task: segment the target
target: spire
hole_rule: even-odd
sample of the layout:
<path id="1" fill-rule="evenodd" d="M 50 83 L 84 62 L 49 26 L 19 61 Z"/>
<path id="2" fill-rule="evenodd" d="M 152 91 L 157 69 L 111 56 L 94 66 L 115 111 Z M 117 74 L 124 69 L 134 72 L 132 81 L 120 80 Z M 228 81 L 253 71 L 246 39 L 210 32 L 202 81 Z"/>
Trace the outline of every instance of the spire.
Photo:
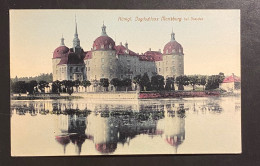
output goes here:
<path id="1" fill-rule="evenodd" d="M 80 41 L 78 37 L 77 25 L 76 16 L 75 14 L 75 32 L 73 42 L 74 53 L 76 49 L 75 50 L 76 47 L 80 48 Z"/>
<path id="2" fill-rule="evenodd" d="M 65 45 L 64 42 L 63 33 L 62 36 L 60 46 L 64 46 Z"/>
<path id="3" fill-rule="evenodd" d="M 75 34 L 74 35 L 75 37 L 78 36 L 77 27 L 76 14 L 75 17 Z"/>
<path id="4" fill-rule="evenodd" d="M 172 30 L 171 37 L 171 41 L 175 41 L 175 33 L 173 32 L 173 28 Z"/>
<path id="5" fill-rule="evenodd" d="M 104 24 L 104 20 L 103 22 L 102 31 L 101 36 L 107 36 L 106 31 L 106 26 Z"/>

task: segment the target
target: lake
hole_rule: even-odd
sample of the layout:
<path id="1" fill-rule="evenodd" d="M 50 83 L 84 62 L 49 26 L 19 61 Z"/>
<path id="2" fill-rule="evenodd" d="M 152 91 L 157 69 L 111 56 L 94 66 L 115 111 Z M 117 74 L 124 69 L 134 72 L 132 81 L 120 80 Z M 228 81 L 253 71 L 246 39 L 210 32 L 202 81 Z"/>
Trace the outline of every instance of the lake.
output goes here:
<path id="1" fill-rule="evenodd" d="M 240 97 L 208 97 L 206 98 L 161 99 L 133 100 L 89 100 L 85 99 L 61 100 L 11 100 L 11 150 L 12 156 L 47 156 L 80 155 L 95 155 L 160 154 L 198 154 L 241 153 L 241 102 Z"/>

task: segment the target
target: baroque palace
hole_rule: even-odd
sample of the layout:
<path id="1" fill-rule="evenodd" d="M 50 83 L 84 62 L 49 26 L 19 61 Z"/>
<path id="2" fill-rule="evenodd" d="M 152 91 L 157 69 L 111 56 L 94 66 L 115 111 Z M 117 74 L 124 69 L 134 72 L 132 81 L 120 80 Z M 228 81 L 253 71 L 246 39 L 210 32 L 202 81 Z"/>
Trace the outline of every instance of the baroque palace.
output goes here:
<path id="1" fill-rule="evenodd" d="M 62 36 L 60 46 L 54 50 L 52 61 L 53 73 L 53 81 L 60 80 L 58 81 L 67 80 L 88 80 L 92 83 L 98 81 L 102 78 L 106 78 L 110 80 L 114 78 L 124 79 L 127 78 L 133 79 L 137 75 L 142 75 L 146 72 L 150 78 L 155 74 L 162 75 L 165 79 L 168 77 L 176 77 L 184 74 L 184 58 L 183 47 L 175 39 L 175 34 L 171 32 L 171 39 L 164 47 L 163 52 L 159 51 L 153 51 L 150 49 L 144 53 L 138 54 L 129 49 L 127 41 L 123 46 L 122 43 L 116 45 L 114 40 L 106 34 L 106 27 L 103 23 L 101 35 L 93 41 L 93 47 L 88 51 L 84 51 L 80 45 L 80 41 L 77 30 L 77 22 L 75 26 L 75 31 L 72 48 L 68 48 L 64 43 L 64 39 Z"/>

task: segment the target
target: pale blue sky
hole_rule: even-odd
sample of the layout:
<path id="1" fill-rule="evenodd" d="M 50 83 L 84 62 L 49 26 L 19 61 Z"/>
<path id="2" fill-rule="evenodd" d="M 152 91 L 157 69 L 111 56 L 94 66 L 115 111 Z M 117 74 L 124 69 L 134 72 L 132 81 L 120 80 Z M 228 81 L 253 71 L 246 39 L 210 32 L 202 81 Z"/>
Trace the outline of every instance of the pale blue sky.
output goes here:
<path id="1" fill-rule="evenodd" d="M 184 74 L 217 74 L 222 71 L 227 75 L 233 73 L 240 75 L 240 10 L 10 10 L 10 45 L 11 77 L 34 76 L 44 73 L 48 73 L 52 72 L 52 56 L 54 49 L 60 45 L 60 40 L 62 33 L 65 39 L 65 45 L 72 48 L 72 42 L 75 29 L 75 23 L 74 19 L 76 13 L 77 19 L 79 37 L 81 41 L 81 45 L 85 51 L 90 50 L 94 41 L 101 33 L 102 22 L 104 22 L 107 28 L 107 34 L 115 40 L 117 45 L 121 42 L 125 43 L 127 41 L 130 49 L 138 53 L 143 53 L 150 48 L 153 50 L 163 49 L 164 45 L 170 41 L 170 34 L 173 28 L 176 40 L 184 47 L 184 61 L 185 65 L 184 70 Z M 146 21 L 140 22 L 135 20 L 136 17 L 142 18 L 145 17 L 157 17 L 160 21 Z M 182 21 L 161 21 L 161 16 L 182 18 Z M 131 17 L 132 21 L 128 22 L 124 21 L 118 21 L 118 17 Z M 184 18 L 203 18 L 203 21 L 184 21 Z"/>

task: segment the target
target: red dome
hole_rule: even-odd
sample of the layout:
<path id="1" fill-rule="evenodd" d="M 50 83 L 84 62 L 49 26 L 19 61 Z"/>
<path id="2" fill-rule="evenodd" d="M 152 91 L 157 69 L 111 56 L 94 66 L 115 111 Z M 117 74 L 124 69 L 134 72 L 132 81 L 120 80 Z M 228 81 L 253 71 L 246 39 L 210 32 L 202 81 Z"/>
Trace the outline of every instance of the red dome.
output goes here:
<path id="1" fill-rule="evenodd" d="M 53 59 L 58 58 L 60 58 L 65 54 L 69 52 L 69 48 L 65 46 L 59 46 L 59 47 L 55 49 L 53 55 Z"/>
<path id="2" fill-rule="evenodd" d="M 114 49 L 115 43 L 113 39 L 108 36 L 102 36 L 98 37 L 94 42 L 93 45 L 94 50 L 105 49 Z"/>
<path id="3" fill-rule="evenodd" d="M 166 44 L 163 50 L 163 53 L 166 54 L 179 53 L 183 54 L 183 48 L 178 42 L 174 40 L 175 41 L 171 41 Z"/>

